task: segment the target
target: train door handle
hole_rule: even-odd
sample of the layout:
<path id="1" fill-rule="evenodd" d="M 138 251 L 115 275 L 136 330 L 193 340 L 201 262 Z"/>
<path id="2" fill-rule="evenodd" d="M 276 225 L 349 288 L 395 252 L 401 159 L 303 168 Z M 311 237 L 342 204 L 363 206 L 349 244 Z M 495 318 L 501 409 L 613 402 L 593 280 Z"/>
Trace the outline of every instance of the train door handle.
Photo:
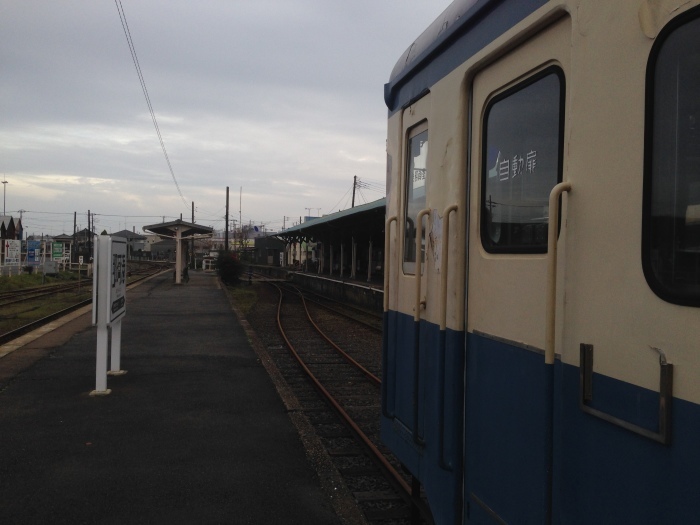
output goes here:
<path id="1" fill-rule="evenodd" d="M 667 445 L 671 444 L 671 417 L 673 381 L 673 365 L 667 362 L 663 354 L 659 357 L 660 367 L 659 418 L 659 431 L 655 432 L 621 419 L 590 406 L 593 397 L 592 388 L 593 364 L 593 345 L 580 343 L 580 406 L 583 411 L 589 414 L 659 443 Z"/>
<path id="2" fill-rule="evenodd" d="M 414 321 L 420 321 L 421 300 L 422 252 L 422 220 L 425 215 L 430 216 L 431 209 L 427 208 L 422 210 L 417 214 L 415 227 L 416 235 L 416 252 L 415 275 L 416 282 L 415 289 L 415 308 Z"/>

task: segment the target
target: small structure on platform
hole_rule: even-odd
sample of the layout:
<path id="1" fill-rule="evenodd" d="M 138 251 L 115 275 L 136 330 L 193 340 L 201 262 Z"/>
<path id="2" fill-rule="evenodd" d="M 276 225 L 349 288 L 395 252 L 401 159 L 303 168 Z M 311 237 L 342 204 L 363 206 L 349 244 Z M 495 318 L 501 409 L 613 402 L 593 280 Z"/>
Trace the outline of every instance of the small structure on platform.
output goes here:
<path id="1" fill-rule="evenodd" d="M 118 376 L 126 373 L 121 367 L 120 361 L 121 351 L 121 321 L 126 311 L 126 286 L 127 242 L 124 238 L 105 235 L 94 236 L 94 261 L 96 268 L 93 278 L 92 324 L 97 327 L 96 362 L 96 387 L 89 395 L 94 396 L 102 396 L 109 395 L 111 390 L 107 388 L 107 375 L 113 375 Z M 109 373 L 107 369 L 107 357 L 111 349 L 111 367 Z"/>
<path id="2" fill-rule="evenodd" d="M 268 236 L 255 237 L 254 242 L 254 250 L 252 259 L 255 264 L 262 264 L 272 266 L 281 266 L 286 245 L 285 241 L 278 238 L 275 233 Z"/>
<path id="3" fill-rule="evenodd" d="M 195 239 L 212 237 L 213 228 L 186 222 L 180 219 L 174 221 L 144 226 L 142 231 L 156 234 L 163 238 L 168 238 L 175 239 L 176 243 L 175 249 L 176 257 L 175 284 L 181 284 L 183 267 L 186 261 L 187 242 Z"/>

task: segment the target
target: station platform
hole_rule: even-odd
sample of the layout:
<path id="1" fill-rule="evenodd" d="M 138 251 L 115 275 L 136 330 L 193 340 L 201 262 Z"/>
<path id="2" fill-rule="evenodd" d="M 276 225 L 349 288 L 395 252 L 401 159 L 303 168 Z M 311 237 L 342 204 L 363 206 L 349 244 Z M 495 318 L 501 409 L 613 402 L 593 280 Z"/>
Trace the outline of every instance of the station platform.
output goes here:
<path id="1" fill-rule="evenodd" d="M 192 271 L 189 283 L 175 286 L 169 271 L 127 291 L 127 311 L 122 323 L 122 367 L 128 374 L 107 378 L 111 395 L 90 397 L 95 385 L 96 328 L 92 327 L 89 310 L 0 357 L 0 521 L 4 523 L 206 524 L 211 523 L 261 524 L 344 524 L 311 462 L 287 408 L 213 274 Z"/>

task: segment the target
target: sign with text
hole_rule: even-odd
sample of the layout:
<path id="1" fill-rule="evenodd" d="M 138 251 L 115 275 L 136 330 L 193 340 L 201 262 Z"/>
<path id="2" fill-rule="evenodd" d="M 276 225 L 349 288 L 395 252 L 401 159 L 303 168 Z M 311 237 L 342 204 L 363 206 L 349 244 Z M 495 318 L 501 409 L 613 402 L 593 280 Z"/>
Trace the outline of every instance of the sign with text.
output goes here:
<path id="1" fill-rule="evenodd" d="M 27 257 L 26 261 L 28 266 L 36 266 L 40 265 L 41 261 L 41 241 L 35 240 L 27 240 Z"/>
<path id="2" fill-rule="evenodd" d="M 4 239 L 5 249 L 5 258 L 4 262 L 6 265 L 20 266 L 21 250 L 21 242 L 22 241 L 18 240 Z"/>
<path id="3" fill-rule="evenodd" d="M 53 242 L 52 245 L 52 258 L 54 261 L 63 259 L 63 244 L 58 242 Z"/>
<path id="4" fill-rule="evenodd" d="M 125 314 L 126 269 L 126 259 L 127 245 L 125 239 L 117 238 L 112 238 L 112 246 L 111 261 L 112 265 L 111 272 L 110 295 L 110 321 L 113 321 Z"/>
<path id="5" fill-rule="evenodd" d="M 96 266 L 93 276 L 93 324 L 103 324 L 108 325 L 120 319 L 125 315 L 126 307 L 126 262 L 127 244 L 124 238 L 103 235 L 95 237 L 95 250 L 94 259 Z"/>
<path id="6" fill-rule="evenodd" d="M 94 236 L 94 245 L 93 260 L 94 264 L 93 279 L 93 310 L 92 321 L 97 327 L 96 366 L 96 387 L 90 396 L 100 396 L 109 394 L 111 390 L 107 388 L 107 375 L 122 375 L 127 372 L 120 369 L 121 341 L 121 320 L 126 310 L 126 254 L 127 250 L 126 239 L 119 237 L 111 237 L 107 235 Z M 111 369 L 107 371 L 107 354 L 111 352 Z"/>

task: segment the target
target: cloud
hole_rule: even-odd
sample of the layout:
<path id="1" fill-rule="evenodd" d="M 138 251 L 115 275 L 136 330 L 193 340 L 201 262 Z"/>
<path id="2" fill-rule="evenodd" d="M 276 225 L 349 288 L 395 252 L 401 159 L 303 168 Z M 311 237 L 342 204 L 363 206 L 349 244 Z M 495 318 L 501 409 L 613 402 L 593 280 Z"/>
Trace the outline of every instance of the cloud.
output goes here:
<path id="1" fill-rule="evenodd" d="M 354 177 L 384 183 L 386 114 L 382 87 L 399 56 L 445 6 L 413 0 L 357 0 L 349 3 L 323 0 L 261 0 L 255 1 L 121 0 L 167 155 L 185 199 L 178 194 L 146 104 L 115 4 L 82 0 L 55 2 L 25 0 L 5 5 L 0 13 L 0 115 L 0 171 L 7 176 L 7 209 L 57 214 L 61 217 L 98 211 L 108 227 L 112 215 L 123 228 L 131 216 L 190 217 L 192 200 L 200 215 L 222 228 L 226 186 L 244 193 L 244 220 L 281 225 L 282 217 L 303 215 L 309 205 L 327 212 L 347 191 Z M 27 213 L 23 221 L 31 233 L 33 224 L 52 229 L 42 215 Z M 133 223 L 139 229 L 144 222 L 135 217 Z M 64 230 L 62 219 L 55 229 Z"/>

